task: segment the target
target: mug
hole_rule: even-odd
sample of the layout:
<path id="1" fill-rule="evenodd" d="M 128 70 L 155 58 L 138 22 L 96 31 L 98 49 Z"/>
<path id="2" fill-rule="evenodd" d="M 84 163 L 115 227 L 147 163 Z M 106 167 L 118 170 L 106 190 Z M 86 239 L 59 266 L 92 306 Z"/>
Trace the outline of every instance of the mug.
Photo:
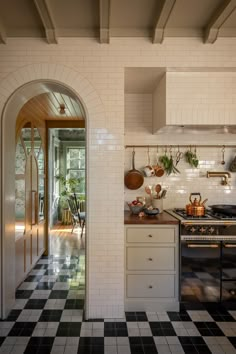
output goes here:
<path id="1" fill-rule="evenodd" d="M 145 166 L 143 170 L 146 177 L 150 177 L 155 176 L 155 171 L 151 165 L 146 165 L 148 166 Z"/>
<path id="2" fill-rule="evenodd" d="M 165 171 L 164 171 L 163 167 L 159 165 L 155 165 L 154 167 L 153 165 L 154 172 L 155 170 L 155 174 L 157 177 L 161 177 L 163 176 Z"/>

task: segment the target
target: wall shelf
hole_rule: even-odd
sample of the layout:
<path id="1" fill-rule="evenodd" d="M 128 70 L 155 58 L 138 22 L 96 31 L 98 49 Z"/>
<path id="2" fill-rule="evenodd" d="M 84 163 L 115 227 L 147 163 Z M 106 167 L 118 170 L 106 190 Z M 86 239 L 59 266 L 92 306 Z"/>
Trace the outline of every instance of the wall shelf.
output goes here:
<path id="1" fill-rule="evenodd" d="M 158 144 L 154 145 L 125 145 L 125 149 L 132 148 L 161 148 L 161 147 L 169 149 L 172 148 L 213 148 L 236 148 L 236 144 L 232 145 L 233 144 L 226 145 L 228 144 L 211 144 L 205 145 L 207 144 L 202 145 L 196 144 Z"/>

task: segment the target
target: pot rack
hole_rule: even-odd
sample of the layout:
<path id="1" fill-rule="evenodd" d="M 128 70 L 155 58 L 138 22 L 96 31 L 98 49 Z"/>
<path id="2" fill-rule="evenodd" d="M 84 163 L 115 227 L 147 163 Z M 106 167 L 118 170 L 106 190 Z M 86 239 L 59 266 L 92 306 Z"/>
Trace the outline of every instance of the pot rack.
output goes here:
<path id="1" fill-rule="evenodd" d="M 125 145 L 126 150 L 128 148 L 157 148 L 161 147 L 169 149 L 172 148 L 213 148 L 236 148 L 236 144 L 231 144 L 227 145 L 223 144 L 207 144 L 202 145 L 194 144 L 158 144 L 154 145 Z"/>

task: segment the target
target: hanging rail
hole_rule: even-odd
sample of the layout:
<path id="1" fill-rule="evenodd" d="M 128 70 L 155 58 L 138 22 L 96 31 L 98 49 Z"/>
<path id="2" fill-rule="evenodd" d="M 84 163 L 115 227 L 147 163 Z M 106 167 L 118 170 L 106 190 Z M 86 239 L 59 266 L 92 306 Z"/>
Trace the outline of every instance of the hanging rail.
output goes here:
<path id="1" fill-rule="evenodd" d="M 155 148 L 159 147 L 168 148 L 187 148 L 191 147 L 204 148 L 219 148 L 223 146 L 226 148 L 236 148 L 236 144 L 232 145 L 232 144 L 227 145 L 225 144 L 216 144 L 212 145 L 210 144 L 206 145 L 190 144 L 157 144 L 155 145 L 125 145 L 125 148 Z"/>

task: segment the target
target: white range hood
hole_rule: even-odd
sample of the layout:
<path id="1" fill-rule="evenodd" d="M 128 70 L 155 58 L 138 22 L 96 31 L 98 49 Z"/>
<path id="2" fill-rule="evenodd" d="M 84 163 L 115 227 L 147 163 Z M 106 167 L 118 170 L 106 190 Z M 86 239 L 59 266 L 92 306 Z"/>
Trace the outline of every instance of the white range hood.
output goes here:
<path id="1" fill-rule="evenodd" d="M 236 134 L 236 71 L 226 71 L 219 71 L 189 72 L 191 71 L 166 72 L 157 85 L 153 93 L 153 134 L 160 133 L 181 133 L 188 132 L 192 134 L 202 132 L 200 133 Z"/>

